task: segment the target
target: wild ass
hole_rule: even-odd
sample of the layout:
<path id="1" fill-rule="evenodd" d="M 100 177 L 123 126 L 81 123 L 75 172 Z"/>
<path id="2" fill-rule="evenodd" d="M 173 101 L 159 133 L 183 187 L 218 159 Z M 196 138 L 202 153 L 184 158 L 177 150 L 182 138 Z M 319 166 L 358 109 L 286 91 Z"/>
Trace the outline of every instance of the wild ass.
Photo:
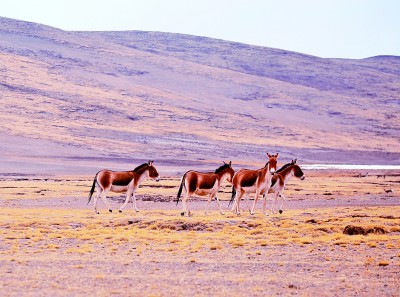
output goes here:
<path id="1" fill-rule="evenodd" d="M 274 193 L 274 200 L 271 206 L 271 213 L 275 213 L 274 209 L 276 206 L 277 198 L 280 197 L 282 198 L 282 202 L 279 208 L 279 213 L 283 213 L 283 205 L 286 200 L 285 196 L 282 193 L 288 180 L 293 176 L 304 180 L 305 178 L 304 174 L 299 165 L 296 164 L 297 160 L 296 159 L 289 163 L 288 163 L 275 172 L 275 173 L 272 177 L 271 183 L 271 187 L 269 188 L 268 193 Z M 266 195 L 265 191 L 261 193 L 266 200 Z M 249 206 L 247 199 L 245 200 L 248 210 Z"/>
<path id="2" fill-rule="evenodd" d="M 269 160 L 263 168 L 257 170 L 241 169 L 237 171 L 233 178 L 232 187 L 232 194 L 231 198 L 230 203 L 235 202 L 231 210 L 237 214 L 240 214 L 240 208 L 239 208 L 241 197 L 245 194 L 247 198 L 250 193 L 255 193 L 254 202 L 249 214 L 254 215 L 254 209 L 260 194 L 268 191 L 271 185 L 271 181 L 272 177 L 276 170 L 277 160 L 279 153 L 275 155 L 271 155 L 267 153 Z M 264 208 L 266 208 L 266 204 L 264 202 Z"/>
<path id="3" fill-rule="evenodd" d="M 299 165 L 296 164 L 297 160 L 296 159 L 291 162 L 285 165 L 276 172 L 272 178 L 272 183 L 268 193 L 274 193 L 274 201 L 271 205 L 271 212 L 274 213 L 278 196 L 282 198 L 281 204 L 279 208 L 279 213 L 283 213 L 283 205 L 286 198 L 282 193 L 286 184 L 289 179 L 293 176 L 302 180 L 306 179 L 305 178 L 304 174 Z M 264 194 L 264 200 L 266 200 L 266 193 L 261 193 Z"/>
<path id="4" fill-rule="evenodd" d="M 220 213 L 224 214 L 222 210 L 221 204 L 217 196 L 216 196 L 222 183 L 226 178 L 231 184 L 234 173 L 234 170 L 232 169 L 231 162 L 227 163 L 223 162 L 225 163 L 214 171 L 215 172 L 203 173 L 191 170 L 185 173 L 182 178 L 179 190 L 177 196 L 177 205 L 182 192 L 184 186 L 186 191 L 185 195 L 182 199 L 183 211 L 180 213 L 183 217 L 187 211 L 188 216 L 192 216 L 188 206 L 187 202 L 190 197 L 195 194 L 200 196 L 204 196 L 209 195 L 205 210 L 206 215 L 211 200 L 215 197 L 219 207 Z"/>
<path id="5" fill-rule="evenodd" d="M 133 197 L 133 206 L 136 212 L 139 211 L 136 204 L 135 192 L 142 181 L 146 178 L 151 178 L 159 182 L 159 175 L 156 169 L 153 165 L 153 160 L 136 167 L 133 171 L 125 171 L 119 172 L 107 170 L 102 170 L 97 173 L 94 179 L 92 187 L 89 196 L 88 203 L 89 203 L 96 187 L 97 189 L 97 195 L 94 199 L 94 210 L 96 214 L 98 214 L 97 205 L 97 201 L 100 197 L 107 206 L 110 212 L 113 212 L 109 204 L 106 199 L 106 194 L 110 191 L 118 193 L 127 192 L 124 204 L 120 207 L 119 212 L 122 212 L 131 197 Z"/>

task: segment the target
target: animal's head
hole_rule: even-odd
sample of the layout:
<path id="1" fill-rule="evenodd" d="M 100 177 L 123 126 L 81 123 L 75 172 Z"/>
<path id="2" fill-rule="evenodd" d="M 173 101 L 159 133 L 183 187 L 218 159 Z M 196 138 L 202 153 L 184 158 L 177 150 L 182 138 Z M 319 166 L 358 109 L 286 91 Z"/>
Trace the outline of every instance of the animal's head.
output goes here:
<path id="1" fill-rule="evenodd" d="M 232 183 L 232 180 L 234 175 L 234 171 L 232 168 L 232 163 L 231 161 L 228 163 L 224 162 L 224 164 L 217 169 L 215 171 L 216 175 L 217 173 L 221 174 L 221 172 L 224 176 L 228 176 L 226 178 L 228 182 Z"/>
<path id="2" fill-rule="evenodd" d="M 235 172 L 234 171 L 232 167 L 232 163 L 230 160 L 229 163 L 225 163 L 224 161 L 224 164 L 228 166 L 227 168 L 228 176 L 227 181 L 230 183 L 232 183 L 232 180 Z"/>
<path id="3" fill-rule="evenodd" d="M 278 153 L 275 155 L 270 155 L 268 152 L 267 155 L 269 159 L 268 164 L 269 162 L 269 170 L 272 175 L 276 172 L 277 164 L 277 160 L 279 153 Z"/>
<path id="4" fill-rule="evenodd" d="M 297 160 L 297 159 L 293 160 L 292 159 L 293 170 L 294 176 L 301 179 L 302 180 L 306 179 L 305 178 L 305 176 L 299 165 L 296 164 Z"/>
<path id="5" fill-rule="evenodd" d="M 149 162 L 148 160 L 149 170 L 149 177 L 157 181 L 158 182 L 160 180 L 158 171 L 156 169 L 153 165 L 154 160 L 150 160 Z"/>

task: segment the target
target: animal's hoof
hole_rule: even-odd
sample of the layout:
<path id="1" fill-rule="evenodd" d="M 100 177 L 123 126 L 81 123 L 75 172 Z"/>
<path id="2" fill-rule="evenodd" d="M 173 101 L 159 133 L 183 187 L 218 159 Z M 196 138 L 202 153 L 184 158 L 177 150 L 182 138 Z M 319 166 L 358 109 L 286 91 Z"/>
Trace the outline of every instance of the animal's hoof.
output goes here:
<path id="1" fill-rule="evenodd" d="M 222 215 L 225 215 L 225 213 L 223 212 L 219 213 Z"/>
<path id="2" fill-rule="evenodd" d="M 119 213 L 122 213 L 122 210 L 119 210 Z"/>
<path id="3" fill-rule="evenodd" d="M 282 214 L 283 212 L 283 210 L 279 210 L 279 213 Z"/>
<path id="4" fill-rule="evenodd" d="M 139 212 L 139 210 L 137 209 L 134 211 Z"/>
<path id="5" fill-rule="evenodd" d="M 112 209 L 109 209 L 109 212 L 112 213 Z"/>
<path id="6" fill-rule="evenodd" d="M 181 212 L 181 216 L 184 216 L 185 214 L 185 212 Z"/>
<path id="7" fill-rule="evenodd" d="M 94 213 L 99 214 L 99 212 L 97 211 Z"/>

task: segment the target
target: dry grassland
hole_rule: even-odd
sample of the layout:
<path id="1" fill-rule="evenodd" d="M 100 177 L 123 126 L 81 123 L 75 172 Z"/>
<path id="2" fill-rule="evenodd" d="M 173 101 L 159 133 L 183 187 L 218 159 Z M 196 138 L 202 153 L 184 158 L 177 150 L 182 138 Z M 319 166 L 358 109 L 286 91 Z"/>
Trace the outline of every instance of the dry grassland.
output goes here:
<path id="1" fill-rule="evenodd" d="M 151 210 L 144 201 L 139 201 L 140 213 L 134 215 L 131 209 L 122 214 L 108 213 L 103 209 L 101 215 L 94 215 L 83 194 L 91 181 L 78 178 L 7 180 L 2 181 L 0 224 L 0 290 L 2 296 L 181 296 L 189 294 L 195 296 L 213 295 L 222 296 L 311 295 L 327 296 L 358 295 L 394 296 L 398 294 L 400 266 L 400 205 L 384 206 L 363 206 L 363 200 L 357 205 L 330 207 L 328 198 L 354 200 L 348 191 L 362 191 L 355 181 L 351 190 L 341 187 L 340 177 L 331 183 L 332 195 L 324 195 L 325 189 L 317 190 L 328 176 L 319 177 L 317 186 L 302 182 L 293 182 L 287 195 L 303 204 L 305 199 L 325 202 L 329 206 L 307 207 L 288 207 L 282 215 L 274 214 L 265 217 L 260 214 L 236 216 L 230 213 L 220 216 L 215 208 L 207 217 L 203 211 L 204 202 L 193 202 L 195 215 L 189 218 L 180 216 L 174 202 L 155 202 Z M 175 195 L 177 178 L 163 180 L 162 187 L 150 181 L 140 190 L 153 197 L 164 197 L 166 201 Z M 344 235 L 345 228 L 356 227 L 366 234 Z M 365 191 L 373 192 L 372 184 L 364 181 Z M 111 201 L 116 207 L 121 197 Z M 227 201 L 228 195 L 224 192 L 220 197 Z"/>

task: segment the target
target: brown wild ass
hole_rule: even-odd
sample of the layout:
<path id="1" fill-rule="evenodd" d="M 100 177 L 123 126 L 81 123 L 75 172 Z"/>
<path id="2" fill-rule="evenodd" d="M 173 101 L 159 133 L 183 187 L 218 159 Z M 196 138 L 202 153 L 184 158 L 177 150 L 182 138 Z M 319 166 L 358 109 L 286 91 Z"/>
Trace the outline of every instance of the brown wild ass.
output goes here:
<path id="1" fill-rule="evenodd" d="M 272 177 L 276 170 L 277 160 L 279 153 L 275 155 L 271 155 L 267 153 L 269 160 L 263 168 L 257 170 L 241 169 L 237 171 L 233 178 L 232 187 L 232 195 L 230 203 L 235 202 L 231 210 L 237 214 L 240 214 L 240 209 L 239 207 L 240 201 L 243 195 L 247 196 L 252 193 L 256 193 L 255 194 L 254 202 L 249 214 L 254 215 L 254 209 L 260 194 L 268 191 L 271 185 L 271 181 Z M 266 208 L 266 204 L 264 202 L 264 208 Z"/>
<path id="2" fill-rule="evenodd" d="M 97 195 L 94 199 L 94 210 L 98 215 L 97 205 L 97 201 L 100 197 L 107 206 L 110 212 L 113 212 L 109 204 L 106 199 L 106 196 L 109 191 L 119 193 L 127 191 L 125 203 L 120 207 L 119 212 L 121 212 L 128 203 L 131 196 L 133 197 L 133 206 L 136 212 L 139 211 L 136 205 L 136 201 L 135 192 L 142 181 L 146 178 L 151 178 L 159 182 L 159 175 L 156 169 L 153 165 L 153 160 L 136 167 L 133 171 L 125 171 L 119 172 L 107 170 L 102 170 L 97 173 L 94 179 L 92 187 L 89 196 L 88 203 L 89 203 L 96 187 L 97 187 Z"/>
<path id="3" fill-rule="evenodd" d="M 183 217 L 187 211 L 188 216 L 192 216 L 188 206 L 187 200 L 194 194 L 201 196 L 209 195 L 205 210 L 206 215 L 211 200 L 215 197 L 219 207 L 220 213 L 224 214 L 221 207 L 221 204 L 217 196 L 216 196 L 222 183 L 226 178 L 231 184 L 234 173 L 234 171 L 231 166 L 231 162 L 227 163 L 223 162 L 225 163 L 214 171 L 216 172 L 203 173 L 195 171 L 189 171 L 184 174 L 182 178 L 179 190 L 177 196 L 177 205 L 181 195 L 183 187 L 185 187 L 186 192 L 184 197 L 182 199 L 183 211 L 180 213 Z"/>
<path id="4" fill-rule="evenodd" d="M 274 193 L 274 200 L 271 206 L 271 213 L 275 213 L 274 209 L 276 206 L 277 198 L 280 197 L 283 199 L 279 208 L 279 213 L 283 213 L 283 205 L 286 200 L 285 196 L 282 193 L 287 182 L 292 176 L 294 176 L 302 180 L 306 179 L 305 178 L 304 174 L 299 165 L 296 164 L 297 160 L 292 160 L 292 162 L 287 164 L 283 166 L 278 170 L 275 173 L 272 177 L 271 183 L 271 187 L 269 188 L 268 193 Z M 264 191 L 260 194 L 266 199 L 266 195 Z M 248 209 L 249 205 L 247 199 L 245 201 Z"/>
<path id="5" fill-rule="evenodd" d="M 284 189 L 286 182 L 293 176 L 302 180 L 306 179 L 305 178 L 304 174 L 299 165 L 296 164 L 297 160 L 296 159 L 291 162 L 285 165 L 276 172 L 272 178 L 272 183 L 268 193 L 274 193 L 275 195 L 273 204 L 271 204 L 271 212 L 274 213 L 278 196 L 282 198 L 281 204 L 279 208 L 279 213 L 283 213 L 283 205 L 285 200 L 285 196 L 282 193 Z M 264 194 L 264 198 L 266 201 L 265 193 L 261 193 Z"/>

